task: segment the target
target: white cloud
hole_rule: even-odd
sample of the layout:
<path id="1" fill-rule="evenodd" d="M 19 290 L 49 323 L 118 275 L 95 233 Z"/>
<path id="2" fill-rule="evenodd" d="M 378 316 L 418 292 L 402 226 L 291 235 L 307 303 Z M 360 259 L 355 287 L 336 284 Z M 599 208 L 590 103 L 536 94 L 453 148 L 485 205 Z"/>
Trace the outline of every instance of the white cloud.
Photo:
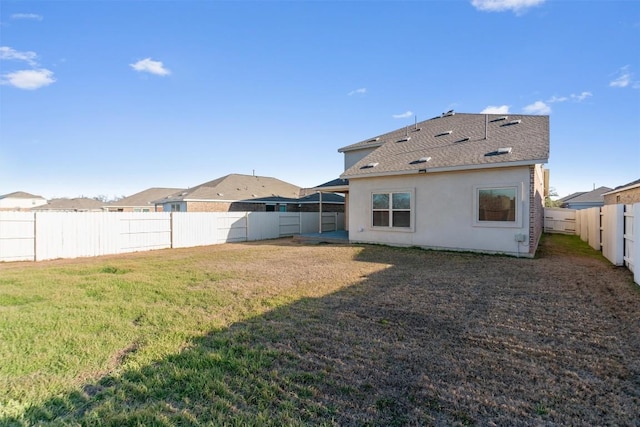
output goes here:
<path id="1" fill-rule="evenodd" d="M 509 106 L 507 105 L 504 105 L 500 106 L 488 106 L 479 113 L 481 114 L 505 114 L 509 113 Z"/>
<path id="2" fill-rule="evenodd" d="M 45 69 L 35 69 L 33 70 L 21 70 L 3 75 L 0 84 L 10 85 L 20 89 L 33 90 L 49 85 L 55 82 L 52 71 Z"/>
<path id="3" fill-rule="evenodd" d="M 36 57 L 37 59 L 37 53 L 29 51 L 23 52 L 17 51 L 7 46 L 0 46 L 0 60 L 18 60 L 27 62 L 30 66 L 37 66 Z"/>
<path id="4" fill-rule="evenodd" d="M 623 88 L 629 86 L 632 82 L 632 73 L 630 72 L 630 68 L 628 65 L 621 68 L 618 73 L 618 77 L 611 81 L 609 84 L 610 87 L 614 87 Z"/>
<path id="5" fill-rule="evenodd" d="M 551 111 L 551 109 L 545 102 L 541 101 L 536 101 L 534 103 L 524 107 L 523 111 L 527 114 L 548 115 Z"/>
<path id="6" fill-rule="evenodd" d="M 358 89 L 350 91 L 348 94 L 348 96 L 352 96 L 358 94 L 364 94 L 368 91 L 367 90 L 366 88 L 358 88 Z"/>
<path id="7" fill-rule="evenodd" d="M 19 19 L 32 20 L 42 21 L 43 19 L 44 18 L 40 15 L 31 13 L 16 13 L 11 15 L 11 18 L 15 20 Z"/>
<path id="8" fill-rule="evenodd" d="M 392 115 L 393 118 L 405 118 L 413 116 L 415 114 L 411 111 L 407 111 L 404 113 L 400 114 Z"/>
<path id="9" fill-rule="evenodd" d="M 565 102 L 570 101 L 581 102 L 594 95 L 592 93 L 587 91 L 584 91 L 579 94 L 571 94 L 568 96 L 553 96 L 545 102 L 548 104 L 554 103 Z"/>
<path id="10" fill-rule="evenodd" d="M 539 5 L 545 2 L 545 0 L 472 0 L 471 3 L 475 8 L 482 11 L 495 12 L 501 12 L 510 10 L 517 14 L 522 14 L 528 9 Z"/>
<path id="11" fill-rule="evenodd" d="M 157 75 L 161 76 L 165 76 L 170 74 L 170 70 L 164 67 L 163 63 L 160 61 L 154 61 L 150 58 L 147 58 L 130 65 L 134 70 L 141 72 L 146 72 Z"/>

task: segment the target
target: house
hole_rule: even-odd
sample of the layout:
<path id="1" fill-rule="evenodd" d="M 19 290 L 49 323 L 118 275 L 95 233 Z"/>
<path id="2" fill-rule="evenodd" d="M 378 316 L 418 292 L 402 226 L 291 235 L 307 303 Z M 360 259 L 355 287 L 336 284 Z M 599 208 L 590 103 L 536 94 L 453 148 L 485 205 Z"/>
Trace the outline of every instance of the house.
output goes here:
<path id="1" fill-rule="evenodd" d="M 549 116 L 530 115 L 459 114 L 450 111 L 440 116 L 389 132 L 339 149 L 344 154 L 345 170 L 339 179 L 316 187 L 320 191 L 342 192 L 346 194 L 348 240 L 355 243 L 370 243 L 464 251 L 472 251 L 534 257 L 543 228 L 543 213 L 545 172 L 543 168 L 549 157 Z"/>
<path id="2" fill-rule="evenodd" d="M 111 212 L 152 212 L 156 211 L 155 201 L 169 196 L 178 193 L 186 191 L 185 189 L 175 188 L 150 188 L 116 201 L 109 203 L 104 206 L 104 210 Z"/>
<path id="3" fill-rule="evenodd" d="M 276 202 L 255 201 L 255 199 L 279 197 L 287 199 L 299 197 L 301 188 L 297 186 L 271 177 L 264 177 L 252 175 L 230 174 L 160 199 L 153 202 L 157 210 L 169 211 L 204 212 L 251 211 L 266 211 L 268 206 L 272 206 L 275 211 Z"/>
<path id="4" fill-rule="evenodd" d="M 588 192 L 577 192 L 558 200 L 561 203 L 559 207 L 573 209 L 585 209 L 595 207 L 600 207 L 604 205 L 604 201 L 603 194 L 612 190 L 611 188 L 603 186 L 600 187 Z"/>
<path id="5" fill-rule="evenodd" d="M 47 211 L 70 212 L 98 212 L 103 210 L 104 203 L 95 199 L 80 197 L 82 198 L 74 198 L 70 199 L 66 198 L 52 199 L 47 204 L 31 209 L 34 211 Z"/>
<path id="6" fill-rule="evenodd" d="M 324 193 L 317 192 L 297 198 L 270 197 L 251 199 L 250 202 L 256 204 L 264 204 L 266 211 L 293 212 L 325 212 L 344 212 L 344 196 L 333 193 Z"/>
<path id="7" fill-rule="evenodd" d="M 608 192 L 602 194 L 604 200 L 604 204 L 608 205 L 613 204 L 629 204 L 640 203 L 640 179 L 639 179 L 629 183 L 619 186 Z"/>
<path id="8" fill-rule="evenodd" d="M 24 211 L 46 204 L 47 200 L 40 196 L 21 191 L 0 195 L 0 211 L 5 211 L 9 210 L 14 211 Z"/>

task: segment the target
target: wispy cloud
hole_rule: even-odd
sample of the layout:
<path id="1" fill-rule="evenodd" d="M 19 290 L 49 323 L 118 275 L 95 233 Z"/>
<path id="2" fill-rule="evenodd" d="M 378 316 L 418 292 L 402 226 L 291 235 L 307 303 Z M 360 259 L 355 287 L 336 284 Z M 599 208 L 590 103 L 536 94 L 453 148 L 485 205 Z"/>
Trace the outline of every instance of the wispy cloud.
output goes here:
<path id="1" fill-rule="evenodd" d="M 31 20 L 42 21 L 43 19 L 44 18 L 40 15 L 31 13 L 15 13 L 11 15 L 11 19 L 18 20 Z"/>
<path id="2" fill-rule="evenodd" d="M 622 88 L 631 87 L 636 89 L 640 87 L 640 82 L 636 81 L 633 81 L 633 74 L 629 65 L 623 67 L 616 73 L 617 77 L 609 83 L 610 87 Z"/>
<path id="3" fill-rule="evenodd" d="M 505 114 L 509 113 L 509 108 L 511 108 L 507 105 L 503 105 L 501 106 L 488 106 L 479 113 L 482 114 Z"/>
<path id="4" fill-rule="evenodd" d="M 568 96 L 553 96 L 546 101 L 547 104 L 554 103 L 566 102 L 568 101 L 581 102 L 593 96 L 592 92 L 584 91 L 579 94 L 571 94 Z"/>
<path id="5" fill-rule="evenodd" d="M 543 4 L 546 0 L 472 0 L 471 3 L 476 9 L 489 12 L 495 12 L 512 11 L 518 15 L 520 15 L 530 8 Z"/>
<path id="6" fill-rule="evenodd" d="M 3 75 L 0 79 L 0 84 L 13 86 L 20 89 L 33 90 L 49 85 L 55 82 L 52 71 L 45 69 L 35 69 L 33 70 L 23 70 L 17 71 Z"/>
<path id="7" fill-rule="evenodd" d="M 543 115 L 547 115 L 551 113 L 551 107 L 542 101 L 537 101 L 532 104 L 525 106 L 523 110 L 526 114 Z"/>
<path id="8" fill-rule="evenodd" d="M 37 66 L 36 57 L 37 59 L 37 53 L 30 51 L 21 52 L 15 50 L 10 47 L 6 46 L 0 46 L 0 60 L 15 60 L 27 62 L 30 66 Z"/>
<path id="9" fill-rule="evenodd" d="M 133 64 L 129 64 L 133 69 L 139 72 L 145 72 L 161 76 L 165 76 L 171 73 L 168 69 L 164 67 L 163 63 L 160 61 L 155 61 L 150 58 L 146 58 Z"/>
<path id="10" fill-rule="evenodd" d="M 406 112 L 399 114 L 392 115 L 393 118 L 405 118 L 413 116 L 415 114 L 411 111 L 406 111 Z"/>
<path id="11" fill-rule="evenodd" d="M 358 95 L 363 95 L 367 93 L 367 89 L 365 88 L 359 88 L 349 92 L 347 95 L 349 96 Z"/>

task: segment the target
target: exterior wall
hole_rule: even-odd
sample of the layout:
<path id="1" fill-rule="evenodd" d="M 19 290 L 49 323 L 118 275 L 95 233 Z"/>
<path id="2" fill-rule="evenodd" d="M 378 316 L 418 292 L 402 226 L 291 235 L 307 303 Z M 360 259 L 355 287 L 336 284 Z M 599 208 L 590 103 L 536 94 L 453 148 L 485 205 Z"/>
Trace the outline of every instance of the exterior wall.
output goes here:
<path id="1" fill-rule="evenodd" d="M 48 202 L 42 198 L 18 198 L 8 197 L 6 198 L 0 199 L 0 210 L 13 211 L 27 211 L 33 208 L 44 205 Z"/>
<path id="2" fill-rule="evenodd" d="M 352 151 L 344 152 L 344 169 L 345 171 L 352 166 L 358 162 L 376 149 L 377 147 L 368 148 L 357 150 Z"/>
<path id="3" fill-rule="evenodd" d="M 636 187 L 624 190 L 603 196 L 605 205 L 616 204 L 629 204 L 640 203 L 640 185 Z"/>
<path id="4" fill-rule="evenodd" d="M 533 257 L 530 247 L 537 245 L 537 238 L 532 244 L 530 236 L 534 236 L 542 230 L 542 218 L 533 222 L 530 207 L 532 201 L 542 200 L 542 189 L 538 183 L 540 194 L 532 194 L 531 174 L 534 173 L 529 166 L 456 172 L 417 174 L 409 176 L 383 177 L 350 180 L 348 229 L 351 242 L 378 243 L 402 246 L 418 246 L 426 248 L 475 251 Z M 381 229 L 372 227 L 371 198 L 372 192 L 382 191 L 414 191 L 412 205 L 413 229 Z M 476 222 L 476 186 L 517 186 L 516 212 L 517 220 L 509 224 L 481 223 Z M 515 236 L 524 235 L 526 242 L 518 243 Z"/>
<path id="5" fill-rule="evenodd" d="M 544 195 L 547 189 L 545 187 L 545 171 L 542 165 L 530 166 L 530 181 L 531 185 L 529 205 L 529 215 L 530 219 L 529 236 L 529 244 L 528 248 L 531 255 L 535 254 L 537 248 L 544 228 Z"/>

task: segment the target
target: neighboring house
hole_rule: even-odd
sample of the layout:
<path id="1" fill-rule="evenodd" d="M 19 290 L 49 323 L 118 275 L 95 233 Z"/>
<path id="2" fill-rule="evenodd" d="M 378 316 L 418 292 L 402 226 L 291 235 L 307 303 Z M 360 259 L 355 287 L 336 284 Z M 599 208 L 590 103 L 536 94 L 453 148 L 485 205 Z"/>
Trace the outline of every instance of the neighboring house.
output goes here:
<path id="1" fill-rule="evenodd" d="M 156 208 L 155 201 L 177 193 L 186 191 L 185 189 L 173 188 L 151 188 L 116 201 L 109 203 L 104 206 L 104 210 L 112 212 L 155 212 Z M 161 209 L 162 205 L 159 206 Z"/>
<path id="2" fill-rule="evenodd" d="M 12 210 L 13 211 L 25 211 L 46 204 L 47 200 L 40 196 L 21 191 L 0 195 L 0 211 Z"/>
<path id="3" fill-rule="evenodd" d="M 347 218 L 349 241 L 356 242 L 517 255 L 534 257 L 543 228 L 544 178 L 545 172 L 542 165 L 549 160 L 549 117 L 533 115 L 457 114 L 451 111 L 440 116 L 338 149 L 344 154 L 345 170 L 340 179 L 318 186 L 316 190 L 346 193 Z"/>
<path id="4" fill-rule="evenodd" d="M 103 211 L 104 203 L 94 199 L 88 198 L 74 198 L 70 199 L 66 198 L 60 198 L 58 199 L 52 199 L 46 204 L 33 209 L 35 211 L 52 211 L 75 212 L 88 212 Z"/>
<path id="5" fill-rule="evenodd" d="M 299 187 L 271 177 L 264 177 L 252 175 L 230 174 L 194 187 L 157 200 L 154 203 L 157 209 L 165 211 L 208 212 L 249 211 L 266 211 L 271 202 L 255 202 L 254 199 L 278 197 L 287 198 L 298 198 L 301 190 Z"/>
<path id="6" fill-rule="evenodd" d="M 321 193 L 318 192 L 298 198 L 269 197 L 253 199 L 246 201 L 258 205 L 264 205 L 264 209 L 259 209 L 266 211 L 293 212 L 325 212 L 337 212 L 341 213 L 345 211 L 344 206 L 344 196 L 333 193 Z"/>
<path id="7" fill-rule="evenodd" d="M 586 209 L 594 207 L 600 207 L 604 205 L 604 199 L 602 195 L 612 190 L 611 188 L 602 186 L 600 187 L 588 192 L 577 192 L 563 198 L 559 199 L 560 207 L 571 209 Z"/>
<path id="8" fill-rule="evenodd" d="M 640 179 L 634 181 L 615 188 L 613 190 L 603 194 L 604 202 L 605 205 L 614 204 L 629 204 L 640 203 Z"/>

